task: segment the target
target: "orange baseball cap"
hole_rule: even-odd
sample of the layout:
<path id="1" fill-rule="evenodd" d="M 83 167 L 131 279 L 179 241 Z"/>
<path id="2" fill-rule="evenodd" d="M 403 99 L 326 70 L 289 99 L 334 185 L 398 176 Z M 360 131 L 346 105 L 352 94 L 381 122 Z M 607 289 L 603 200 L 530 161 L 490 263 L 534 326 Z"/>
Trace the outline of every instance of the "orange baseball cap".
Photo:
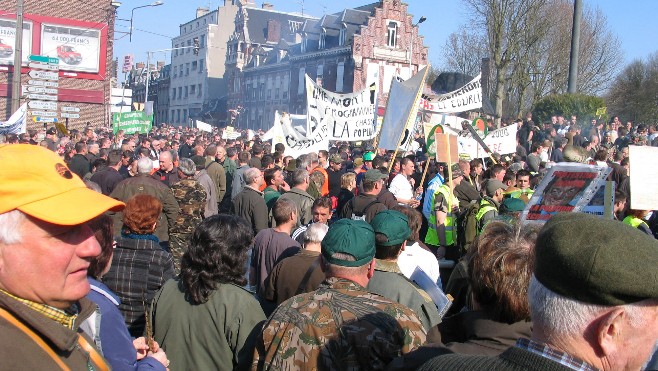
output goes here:
<path id="1" fill-rule="evenodd" d="M 17 209 L 28 215 L 43 221 L 60 225 L 78 225 L 90 220 L 108 210 L 121 211 L 126 204 L 87 188 L 83 181 L 76 175 L 71 172 L 58 155 L 51 151 L 42 147 L 28 144 L 13 144 L 0 147 L 0 214 Z"/>

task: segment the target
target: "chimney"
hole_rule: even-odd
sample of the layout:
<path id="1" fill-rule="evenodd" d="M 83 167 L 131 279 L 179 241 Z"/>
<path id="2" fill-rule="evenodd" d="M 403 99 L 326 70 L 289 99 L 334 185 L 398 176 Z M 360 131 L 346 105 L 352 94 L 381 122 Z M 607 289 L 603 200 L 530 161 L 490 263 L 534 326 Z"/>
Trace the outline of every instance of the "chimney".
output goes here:
<path id="1" fill-rule="evenodd" d="M 196 9 L 196 18 L 202 17 L 203 16 L 209 13 L 209 9 L 208 8 L 200 7 Z"/>
<path id="2" fill-rule="evenodd" d="M 145 67 L 145 63 L 143 62 L 138 62 L 135 64 L 135 68 L 138 69 L 143 69 Z"/>
<path id="3" fill-rule="evenodd" d="M 269 3 L 263 3 L 262 5 L 262 9 L 271 10 L 275 9 L 274 8 L 274 5 Z"/>
<path id="4" fill-rule="evenodd" d="M 279 42 L 281 35 L 281 26 L 279 22 L 275 20 L 268 20 L 267 25 L 267 38 L 266 42 L 277 43 Z"/>

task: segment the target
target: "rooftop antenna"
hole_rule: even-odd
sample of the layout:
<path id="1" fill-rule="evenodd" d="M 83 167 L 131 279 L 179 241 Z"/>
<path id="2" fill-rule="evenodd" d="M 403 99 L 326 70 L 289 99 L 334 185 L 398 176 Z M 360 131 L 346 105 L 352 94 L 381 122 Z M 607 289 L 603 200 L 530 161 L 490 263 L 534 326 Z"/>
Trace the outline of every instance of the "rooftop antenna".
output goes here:
<path id="1" fill-rule="evenodd" d="M 304 4 L 304 0 L 299 0 L 301 1 L 297 1 L 297 4 L 300 4 L 301 8 L 301 15 L 304 16 L 304 9 L 305 11 Z"/>

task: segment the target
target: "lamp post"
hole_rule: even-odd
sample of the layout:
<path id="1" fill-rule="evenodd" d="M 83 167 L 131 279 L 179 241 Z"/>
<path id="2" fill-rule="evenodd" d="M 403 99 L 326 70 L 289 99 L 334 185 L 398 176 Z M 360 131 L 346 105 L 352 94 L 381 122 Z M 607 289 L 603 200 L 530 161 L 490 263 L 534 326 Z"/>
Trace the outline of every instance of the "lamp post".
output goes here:
<path id="1" fill-rule="evenodd" d="M 150 4 L 145 5 L 136 7 L 131 10 L 130 24 L 129 35 L 129 39 L 130 43 L 132 41 L 132 37 L 133 23 L 134 12 L 136 9 L 148 7 L 153 7 L 163 5 L 163 1 L 158 0 Z"/>
<path id="2" fill-rule="evenodd" d="M 410 54 L 409 61 L 410 73 L 410 77 L 412 76 L 413 70 L 412 63 L 413 65 L 413 50 L 414 34 L 414 30 L 417 26 L 427 20 L 425 16 L 421 16 L 419 20 L 414 24 L 412 26 L 411 33 Z"/>

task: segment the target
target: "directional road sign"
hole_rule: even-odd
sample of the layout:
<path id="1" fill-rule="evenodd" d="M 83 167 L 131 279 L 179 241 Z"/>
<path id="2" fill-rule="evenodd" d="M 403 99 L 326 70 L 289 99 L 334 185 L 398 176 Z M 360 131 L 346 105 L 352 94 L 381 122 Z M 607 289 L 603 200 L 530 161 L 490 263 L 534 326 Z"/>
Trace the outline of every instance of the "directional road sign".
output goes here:
<path id="1" fill-rule="evenodd" d="M 58 106 L 58 102 L 37 101 L 29 101 L 28 103 L 28 107 L 32 109 L 57 110 Z"/>
<path id="2" fill-rule="evenodd" d="M 52 117 L 57 117 L 58 115 L 59 114 L 55 111 L 37 111 L 33 110 L 28 112 L 30 116 Z"/>
<path id="3" fill-rule="evenodd" d="M 63 106 L 59 109 L 63 112 L 80 112 L 80 108 L 77 107 Z"/>
<path id="4" fill-rule="evenodd" d="M 64 112 L 60 114 L 61 117 L 66 118 L 80 118 L 80 114 L 74 113 L 70 113 Z"/>
<path id="5" fill-rule="evenodd" d="M 59 64 L 59 59 L 57 58 L 45 56 L 37 55 L 31 55 L 28 57 L 30 61 L 32 61 L 45 63 L 54 64 Z"/>
<path id="6" fill-rule="evenodd" d="M 34 117 L 32 118 L 34 122 L 51 123 L 59 122 L 57 117 Z"/>
<path id="7" fill-rule="evenodd" d="M 29 99 L 38 100 L 57 101 L 58 97 L 54 95 L 36 94 L 27 94 L 27 98 Z"/>
<path id="8" fill-rule="evenodd" d="M 28 93 L 32 93 L 53 94 L 58 94 L 58 89 L 54 88 L 50 88 L 35 86 L 23 86 L 23 89 Z"/>
<path id="9" fill-rule="evenodd" d="M 50 80 L 58 80 L 59 76 L 58 72 L 42 71 L 35 70 L 31 70 L 30 72 L 29 70 L 29 76 L 33 78 L 39 79 Z"/>
<path id="10" fill-rule="evenodd" d="M 55 71 L 59 71 L 59 65 L 41 63 L 37 62 L 29 62 L 28 67 L 35 69 L 48 70 Z"/>
<path id="11" fill-rule="evenodd" d="M 59 86 L 58 82 L 49 81 L 37 80 L 28 80 L 28 85 L 42 86 L 47 87 L 51 87 L 56 88 Z"/>

